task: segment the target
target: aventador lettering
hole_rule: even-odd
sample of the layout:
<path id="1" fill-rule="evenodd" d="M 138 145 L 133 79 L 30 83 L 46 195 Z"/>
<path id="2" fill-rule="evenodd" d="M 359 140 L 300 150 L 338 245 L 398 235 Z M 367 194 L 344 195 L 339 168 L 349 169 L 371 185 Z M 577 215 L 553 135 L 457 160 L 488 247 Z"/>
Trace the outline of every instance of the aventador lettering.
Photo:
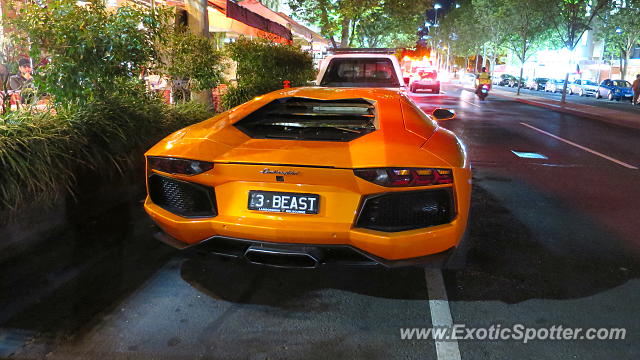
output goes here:
<path id="1" fill-rule="evenodd" d="M 299 175 L 299 172 L 291 170 L 289 171 L 271 170 L 268 168 L 266 168 L 261 171 L 260 172 L 260 173 L 265 174 L 285 175 Z"/>

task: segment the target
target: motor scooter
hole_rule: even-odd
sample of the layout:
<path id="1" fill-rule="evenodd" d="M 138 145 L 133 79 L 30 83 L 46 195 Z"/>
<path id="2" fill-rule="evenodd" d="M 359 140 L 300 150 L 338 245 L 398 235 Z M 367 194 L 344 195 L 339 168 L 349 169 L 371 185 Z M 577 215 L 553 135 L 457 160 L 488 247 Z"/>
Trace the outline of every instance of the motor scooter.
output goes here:
<path id="1" fill-rule="evenodd" d="M 490 84 L 482 84 L 478 86 L 476 90 L 476 94 L 480 100 L 485 100 L 485 99 L 489 94 L 490 88 Z"/>

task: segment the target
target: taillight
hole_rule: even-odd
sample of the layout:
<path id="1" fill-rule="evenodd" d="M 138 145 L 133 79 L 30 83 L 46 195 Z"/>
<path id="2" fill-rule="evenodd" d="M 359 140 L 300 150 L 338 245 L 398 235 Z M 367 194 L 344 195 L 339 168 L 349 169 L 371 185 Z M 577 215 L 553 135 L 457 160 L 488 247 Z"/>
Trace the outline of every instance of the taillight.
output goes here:
<path id="1" fill-rule="evenodd" d="M 147 160 L 149 168 L 163 172 L 173 174 L 192 175 L 196 175 L 210 170 L 214 167 L 214 163 L 202 161 L 185 159 L 164 157 L 158 157 L 148 156 Z"/>
<path id="2" fill-rule="evenodd" d="M 355 175 L 363 179 L 381 186 L 390 187 L 402 187 L 423 186 L 449 184 L 453 183 L 453 173 L 451 169 L 417 168 L 369 168 L 367 169 L 354 169 Z"/>

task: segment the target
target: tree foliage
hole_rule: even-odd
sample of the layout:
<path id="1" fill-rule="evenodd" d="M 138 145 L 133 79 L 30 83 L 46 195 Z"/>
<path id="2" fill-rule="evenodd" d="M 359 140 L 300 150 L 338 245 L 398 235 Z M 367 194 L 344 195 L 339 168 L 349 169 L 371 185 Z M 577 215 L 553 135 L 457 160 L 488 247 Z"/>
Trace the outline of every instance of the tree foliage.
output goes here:
<path id="1" fill-rule="evenodd" d="M 293 45 L 283 45 L 263 39 L 250 39 L 242 37 L 236 41 L 227 45 L 226 50 L 229 57 L 237 63 L 236 74 L 237 84 L 230 87 L 224 99 L 225 107 L 229 108 L 247 101 L 256 96 L 279 89 L 283 88 L 283 81 L 288 80 L 293 87 L 306 85 L 308 81 L 315 78 L 315 71 L 312 58 L 310 54 Z"/>
<path id="2" fill-rule="evenodd" d="M 601 15 L 600 20 L 601 26 L 598 30 L 599 37 L 603 39 L 606 45 L 605 51 L 620 60 L 622 79 L 626 77 L 629 59 L 636 45 L 640 43 L 640 4 L 640 0 L 627 0 L 622 4 L 617 4 L 612 11 Z"/>
<path id="3" fill-rule="evenodd" d="M 226 65 L 223 52 L 218 50 L 216 41 L 214 39 L 202 37 L 195 34 L 184 29 L 176 29 L 170 33 L 170 39 L 163 53 L 162 71 L 166 73 L 172 80 L 183 80 L 188 81 L 188 85 L 189 90 L 198 91 L 202 91 L 214 88 L 223 83 L 223 75 Z"/>
<path id="4" fill-rule="evenodd" d="M 334 47 L 346 47 L 350 46 L 371 47 L 402 45 L 414 45 L 416 38 L 416 30 L 423 20 L 426 9 L 431 6 L 433 0 L 288 0 L 289 5 L 297 17 L 319 27 L 322 35 L 330 39 Z"/>
<path id="5" fill-rule="evenodd" d="M 135 79 L 143 68 L 154 67 L 159 63 L 158 43 L 164 42 L 170 13 L 159 9 L 152 13 L 148 8 L 132 5 L 121 6 L 116 10 L 108 10 L 103 0 L 94 0 L 80 7 L 75 0 L 47 1 L 44 6 L 37 2 L 29 2 L 20 8 L 12 24 L 16 30 L 13 34 L 15 41 L 24 43 L 30 50 L 30 55 L 37 63 L 41 61 L 47 64 L 40 69 L 35 79 L 36 85 L 42 91 L 54 95 L 56 100 L 63 101 L 72 99 L 89 100 L 103 93 L 115 90 L 113 85 L 121 83 L 123 79 Z"/>
<path id="6" fill-rule="evenodd" d="M 568 50 L 573 51 L 580 41 L 585 32 L 592 29 L 592 24 L 594 19 L 610 7 L 612 0 L 542 0 L 542 4 L 545 8 L 550 22 L 558 38 L 561 42 Z"/>

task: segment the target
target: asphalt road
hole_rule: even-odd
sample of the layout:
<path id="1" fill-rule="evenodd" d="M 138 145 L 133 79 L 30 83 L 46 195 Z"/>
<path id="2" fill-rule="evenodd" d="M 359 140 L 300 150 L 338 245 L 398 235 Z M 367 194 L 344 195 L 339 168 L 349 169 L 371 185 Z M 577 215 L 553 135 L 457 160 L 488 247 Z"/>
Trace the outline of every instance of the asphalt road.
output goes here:
<path id="1" fill-rule="evenodd" d="M 597 99 L 593 96 L 587 96 L 581 97 L 576 94 L 572 95 L 567 95 L 566 100 L 569 103 L 582 104 L 600 107 L 632 113 L 640 115 L 640 107 L 634 107 L 629 100 L 613 101 L 603 98 Z M 560 101 L 562 94 L 559 92 L 555 93 L 525 89 L 521 89 L 521 93 L 528 94 Z M 517 89 L 505 86 L 493 85 L 498 89 L 499 89 L 515 93 Z"/>
<path id="2" fill-rule="evenodd" d="M 127 203 L 75 231 L 52 238 L 48 248 L 0 268 L 5 274 L 18 264 L 26 282 L 37 276 L 24 270 L 43 262 L 71 263 L 60 274 L 74 273 L 64 285 L 51 292 L 41 291 L 37 302 L 7 314 L 9 308 L 1 309 L 0 356 L 16 359 L 471 359 L 640 359 L 640 265 L 640 175 L 640 132 L 489 96 L 483 103 L 459 87 L 444 88 L 444 95 L 415 95 L 414 100 L 426 109 L 441 106 L 456 109 L 457 118 L 441 124 L 464 139 L 474 167 L 474 178 L 468 266 L 463 270 L 443 272 L 444 288 L 437 282 L 441 273 L 417 268 L 387 270 L 332 267 L 314 271 L 272 270 L 229 262 L 215 262 L 187 259 L 150 238 L 150 224 L 137 202 Z M 569 328 L 626 328 L 625 340 L 534 340 L 525 344 L 515 340 L 462 340 L 435 344 L 433 340 L 400 340 L 400 328 L 426 328 L 440 324 L 449 313 L 454 324 L 464 324 L 469 328 L 521 325 L 535 329 L 560 325 Z M 69 236 L 75 239 L 73 252 L 58 253 L 52 249 L 69 241 Z M 100 233 L 101 247 L 79 240 L 94 233 Z M 535 153 L 545 158 L 520 158 L 511 151 Z"/>

